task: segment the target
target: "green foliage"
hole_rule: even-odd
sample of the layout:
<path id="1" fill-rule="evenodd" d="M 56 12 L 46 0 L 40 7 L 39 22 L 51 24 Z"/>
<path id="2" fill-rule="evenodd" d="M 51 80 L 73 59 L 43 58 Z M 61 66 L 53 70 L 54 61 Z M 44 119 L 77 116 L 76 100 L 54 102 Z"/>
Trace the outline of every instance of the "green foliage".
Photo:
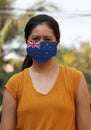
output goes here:
<path id="1" fill-rule="evenodd" d="M 2 98 L 1 97 L 3 96 L 1 96 L 3 92 L 5 84 L 11 76 L 20 71 L 22 63 L 22 61 L 20 60 L 12 60 L 8 62 L 10 63 L 8 64 L 12 64 L 14 68 L 14 71 L 10 72 L 7 72 L 5 69 L 5 67 L 7 63 L 4 63 L 0 62 L 0 103 Z M 9 71 L 9 70 L 8 69 L 8 71 Z"/>
<path id="2" fill-rule="evenodd" d="M 22 66 L 17 63 L 19 62 L 16 62 L 15 65 L 13 61 L 12 63 L 14 64 L 14 72 L 10 72 L 10 73 L 5 71 L 4 69 L 4 65 L 7 63 L 1 63 L 0 61 L 0 90 L 3 88 L 6 82 L 12 75 L 20 70 L 20 66 Z M 17 64 L 17 65 L 16 66 L 16 64 Z"/>
<path id="3" fill-rule="evenodd" d="M 35 5 L 37 6 L 33 6 L 31 9 L 31 11 L 34 11 L 32 12 L 37 11 L 44 11 L 49 12 L 50 9 L 55 11 L 56 9 L 56 11 L 60 9 L 53 3 L 49 2 L 48 2 L 45 0 L 39 0 L 35 2 Z"/>
<path id="4" fill-rule="evenodd" d="M 4 13 L 8 10 L 7 9 L 11 7 L 12 3 L 13 0 L 0 0 L 0 31 L 2 29 L 7 19 L 10 18 L 11 14 L 8 14 Z"/>
<path id="5" fill-rule="evenodd" d="M 6 73 L 3 68 L 3 63 L 0 63 L 0 103 L 1 101 L 1 96 L 4 89 L 4 86 L 6 82 L 10 77 L 12 74 L 13 73 Z"/>
<path id="6" fill-rule="evenodd" d="M 16 33 L 18 29 L 17 28 L 17 24 L 15 20 L 14 19 L 10 19 L 8 20 L 7 20 L 5 25 L 1 31 L 0 35 L 1 39 L 0 38 L 0 43 L 7 42 L 8 42 L 15 37 Z M 13 34 L 12 32 L 13 29 Z M 11 27 L 11 25 L 12 25 L 12 26 Z"/>

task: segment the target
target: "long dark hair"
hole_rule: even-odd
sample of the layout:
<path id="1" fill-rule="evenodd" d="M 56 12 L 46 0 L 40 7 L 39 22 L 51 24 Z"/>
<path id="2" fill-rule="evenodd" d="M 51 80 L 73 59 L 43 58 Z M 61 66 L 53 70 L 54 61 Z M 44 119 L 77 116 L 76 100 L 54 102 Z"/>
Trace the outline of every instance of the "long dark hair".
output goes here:
<path id="1" fill-rule="evenodd" d="M 25 38 L 26 42 L 28 38 L 34 28 L 38 25 L 44 22 L 52 29 L 55 36 L 57 42 L 58 41 L 59 43 L 60 38 L 60 34 L 59 25 L 57 21 L 52 17 L 45 14 L 39 14 L 41 15 L 37 15 L 33 17 L 30 19 L 29 20 L 26 25 L 24 30 L 25 36 Z M 26 56 L 22 66 L 21 70 L 25 70 L 24 69 L 29 67 L 32 66 L 33 61 L 32 58 L 33 57 L 30 57 L 27 53 L 27 56 Z"/>

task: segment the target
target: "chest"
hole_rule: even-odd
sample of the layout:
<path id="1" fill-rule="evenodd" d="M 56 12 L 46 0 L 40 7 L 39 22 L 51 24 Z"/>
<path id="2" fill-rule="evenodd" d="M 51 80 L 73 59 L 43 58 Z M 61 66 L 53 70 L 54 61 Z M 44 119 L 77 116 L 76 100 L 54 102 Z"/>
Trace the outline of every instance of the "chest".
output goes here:
<path id="1" fill-rule="evenodd" d="M 59 84 L 56 84 L 52 90 L 49 93 L 45 94 L 46 95 L 40 93 L 34 90 L 33 86 L 27 86 L 25 87 L 29 88 L 24 91 L 23 92 L 21 99 L 18 106 L 18 116 L 22 118 L 25 118 L 33 116 L 38 116 L 40 117 L 44 115 L 49 117 L 50 115 L 54 114 L 55 116 L 64 115 L 69 117 L 71 114 L 75 112 L 75 109 L 74 102 L 71 97 L 69 92 L 65 90 L 65 86 L 64 85 L 63 87 L 61 82 L 59 86 Z M 30 87 L 30 91 L 28 90 Z"/>
<path id="2" fill-rule="evenodd" d="M 57 82 L 59 75 L 59 70 L 49 73 L 45 74 L 38 73 L 40 74 L 33 74 L 29 73 L 31 74 L 31 79 L 32 85 L 35 91 L 36 91 L 40 93 L 45 95 L 46 94 L 50 92 L 54 87 Z"/>

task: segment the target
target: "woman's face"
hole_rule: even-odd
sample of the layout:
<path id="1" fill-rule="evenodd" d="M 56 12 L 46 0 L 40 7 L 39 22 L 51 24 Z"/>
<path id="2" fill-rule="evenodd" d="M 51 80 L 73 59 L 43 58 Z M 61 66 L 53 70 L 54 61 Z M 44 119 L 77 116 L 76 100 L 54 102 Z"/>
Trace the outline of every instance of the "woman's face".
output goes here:
<path id="1" fill-rule="evenodd" d="M 48 27 L 49 26 L 45 23 L 43 23 L 38 25 L 32 30 L 32 31 L 30 35 L 29 36 L 28 40 L 32 40 L 41 42 L 42 41 L 48 42 L 46 41 L 51 42 L 56 41 L 56 39 L 52 29 Z"/>

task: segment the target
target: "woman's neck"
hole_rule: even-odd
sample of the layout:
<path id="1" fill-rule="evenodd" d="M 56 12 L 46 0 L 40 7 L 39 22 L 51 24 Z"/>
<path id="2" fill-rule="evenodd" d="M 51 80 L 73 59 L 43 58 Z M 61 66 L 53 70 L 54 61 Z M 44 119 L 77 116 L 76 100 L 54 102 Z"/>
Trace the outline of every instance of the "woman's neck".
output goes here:
<path id="1" fill-rule="evenodd" d="M 51 71 L 49 70 L 53 70 L 57 68 L 58 66 L 58 64 L 52 59 L 49 60 L 49 61 L 44 64 L 40 64 L 35 61 L 33 61 L 32 67 L 29 69 L 32 69 L 32 71 L 40 73 L 45 73 Z"/>

